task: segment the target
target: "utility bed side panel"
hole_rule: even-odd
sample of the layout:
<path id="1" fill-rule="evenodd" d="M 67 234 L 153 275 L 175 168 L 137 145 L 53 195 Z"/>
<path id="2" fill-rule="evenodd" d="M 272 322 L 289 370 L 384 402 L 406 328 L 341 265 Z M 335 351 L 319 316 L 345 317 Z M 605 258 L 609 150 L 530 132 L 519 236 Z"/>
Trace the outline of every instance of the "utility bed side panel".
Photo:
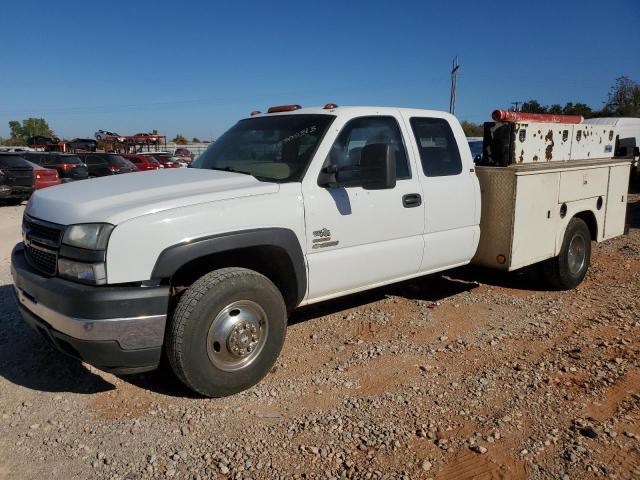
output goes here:
<path id="1" fill-rule="evenodd" d="M 628 187 L 630 171 L 630 167 L 627 163 L 626 165 L 612 166 L 609 173 L 609 184 L 608 193 L 606 201 L 606 212 L 604 230 L 604 238 L 607 239 L 620 235 L 624 233 L 625 225 Z"/>
<path id="2" fill-rule="evenodd" d="M 513 213 L 515 206 L 515 176 L 512 171 L 498 167 L 477 167 L 476 171 L 480 186 L 481 198 L 480 241 L 472 263 L 488 267 L 507 270 L 510 260 L 511 244 L 513 228 Z M 501 254 L 507 260 L 502 264 L 498 263 L 497 258 Z"/>
<path id="3" fill-rule="evenodd" d="M 516 176 L 516 197 L 512 245 L 509 269 L 514 270 L 549 258 L 554 256 L 556 239 L 560 219 L 557 200 L 561 173 L 555 172 L 545 172 L 532 175 Z"/>

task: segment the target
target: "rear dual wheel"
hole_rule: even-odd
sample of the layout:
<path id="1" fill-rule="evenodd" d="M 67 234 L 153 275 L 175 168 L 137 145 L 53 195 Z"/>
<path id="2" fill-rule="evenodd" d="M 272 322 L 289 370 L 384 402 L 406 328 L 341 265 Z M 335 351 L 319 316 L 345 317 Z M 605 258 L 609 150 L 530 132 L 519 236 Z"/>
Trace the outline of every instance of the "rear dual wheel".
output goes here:
<path id="1" fill-rule="evenodd" d="M 287 324 L 287 310 L 280 291 L 269 279 L 255 271 L 241 268 L 224 268 L 205 275 L 196 281 L 180 298 L 167 333 L 167 354 L 172 370 L 185 385 L 200 394 L 211 397 L 227 396 L 245 390 L 260 381 L 272 368 L 283 346 Z"/>
<path id="2" fill-rule="evenodd" d="M 542 265 L 543 273 L 548 283 L 557 289 L 566 290 L 574 288 L 580 284 L 586 275 L 590 263 L 591 249 L 591 235 L 588 227 L 582 219 L 574 217 L 570 221 L 565 232 L 562 246 L 559 255 L 546 261 Z"/>

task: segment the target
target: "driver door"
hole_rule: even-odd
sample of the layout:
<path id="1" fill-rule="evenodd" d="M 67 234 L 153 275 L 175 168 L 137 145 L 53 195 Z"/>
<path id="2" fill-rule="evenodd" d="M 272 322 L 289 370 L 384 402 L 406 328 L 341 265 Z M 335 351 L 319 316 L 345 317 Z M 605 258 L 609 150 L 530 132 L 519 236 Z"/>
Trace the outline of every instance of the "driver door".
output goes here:
<path id="1" fill-rule="evenodd" d="M 424 209 L 421 184 L 405 147 L 403 125 L 399 118 L 388 114 L 353 118 L 344 125 L 332 146 L 323 166 L 334 165 L 341 171 L 339 186 L 331 188 L 319 186 L 316 179 L 303 185 L 307 239 L 306 250 L 309 273 L 309 290 L 308 301 L 317 301 L 387 283 L 415 275 L 421 263 L 423 251 Z M 397 182 L 394 188 L 379 190 L 365 190 L 360 186 L 358 169 L 362 147 L 375 143 L 389 143 L 395 149 Z"/>

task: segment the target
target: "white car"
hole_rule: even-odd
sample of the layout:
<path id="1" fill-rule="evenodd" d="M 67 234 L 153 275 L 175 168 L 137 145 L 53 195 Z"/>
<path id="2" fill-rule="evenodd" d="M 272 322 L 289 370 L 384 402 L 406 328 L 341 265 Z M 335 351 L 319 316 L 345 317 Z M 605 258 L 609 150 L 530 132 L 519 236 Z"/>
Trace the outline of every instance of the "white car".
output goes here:
<path id="1" fill-rule="evenodd" d="M 107 139 L 108 137 L 119 137 L 121 136 L 117 133 L 113 132 L 104 130 L 97 130 L 94 135 L 95 139 L 99 141 Z M 118 141 L 123 141 L 123 139 L 119 138 L 118 139 Z"/>

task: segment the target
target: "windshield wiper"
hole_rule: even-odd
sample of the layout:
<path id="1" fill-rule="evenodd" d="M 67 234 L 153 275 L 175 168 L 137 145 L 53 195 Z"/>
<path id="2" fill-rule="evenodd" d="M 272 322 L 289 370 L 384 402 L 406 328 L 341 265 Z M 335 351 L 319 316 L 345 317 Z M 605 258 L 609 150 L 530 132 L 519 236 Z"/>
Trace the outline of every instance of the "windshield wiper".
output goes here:
<path id="1" fill-rule="evenodd" d="M 242 174 L 253 176 L 255 176 L 250 172 L 246 171 L 237 169 L 234 168 L 229 166 L 224 166 L 226 167 L 212 167 L 210 168 L 211 170 L 224 171 Z"/>

